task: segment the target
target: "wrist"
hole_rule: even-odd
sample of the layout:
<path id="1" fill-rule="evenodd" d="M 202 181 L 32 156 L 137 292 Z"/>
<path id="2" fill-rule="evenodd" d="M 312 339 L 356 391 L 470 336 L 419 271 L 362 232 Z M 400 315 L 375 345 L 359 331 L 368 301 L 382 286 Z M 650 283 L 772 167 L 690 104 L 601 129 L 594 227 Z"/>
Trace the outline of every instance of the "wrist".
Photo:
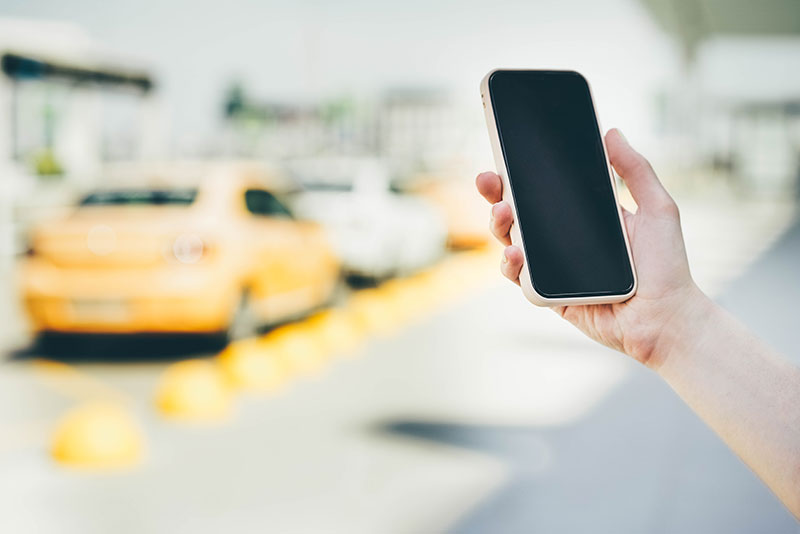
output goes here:
<path id="1" fill-rule="evenodd" d="M 677 300 L 678 304 L 675 311 L 665 324 L 654 346 L 647 365 L 665 378 L 673 370 L 680 367 L 687 356 L 696 353 L 702 344 L 718 310 L 718 306 L 693 283 L 686 293 Z"/>

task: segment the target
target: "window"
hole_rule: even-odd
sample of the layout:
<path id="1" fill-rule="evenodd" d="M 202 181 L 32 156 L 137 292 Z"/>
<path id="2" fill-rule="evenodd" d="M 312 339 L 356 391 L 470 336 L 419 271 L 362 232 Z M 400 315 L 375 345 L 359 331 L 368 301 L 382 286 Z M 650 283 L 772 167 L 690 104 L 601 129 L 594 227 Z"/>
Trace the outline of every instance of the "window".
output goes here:
<path id="1" fill-rule="evenodd" d="M 86 196 L 80 203 L 81 206 L 137 205 L 191 205 L 194 201 L 197 195 L 197 189 L 151 190 L 143 190 L 136 190 L 98 191 Z"/>
<path id="2" fill-rule="evenodd" d="M 245 192 L 245 202 L 247 210 L 252 214 L 260 216 L 278 217 L 291 218 L 292 216 L 288 209 L 281 203 L 279 202 L 277 198 L 267 191 L 256 189 L 250 189 Z"/>

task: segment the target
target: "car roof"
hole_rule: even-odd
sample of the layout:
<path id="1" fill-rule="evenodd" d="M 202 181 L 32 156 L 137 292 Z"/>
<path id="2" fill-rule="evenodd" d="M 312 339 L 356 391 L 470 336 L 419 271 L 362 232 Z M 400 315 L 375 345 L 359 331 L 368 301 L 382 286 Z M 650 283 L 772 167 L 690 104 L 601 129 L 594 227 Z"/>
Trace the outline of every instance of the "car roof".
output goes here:
<path id="1" fill-rule="evenodd" d="M 202 191 L 211 190 L 215 193 L 246 187 L 261 187 L 277 193 L 286 193 L 298 190 L 299 184 L 284 173 L 278 171 L 275 167 L 259 161 L 241 160 L 182 160 L 184 161 L 144 162 L 123 162 L 107 166 L 103 171 L 104 181 L 95 189 L 100 190 L 138 189 L 175 189 L 196 188 Z"/>

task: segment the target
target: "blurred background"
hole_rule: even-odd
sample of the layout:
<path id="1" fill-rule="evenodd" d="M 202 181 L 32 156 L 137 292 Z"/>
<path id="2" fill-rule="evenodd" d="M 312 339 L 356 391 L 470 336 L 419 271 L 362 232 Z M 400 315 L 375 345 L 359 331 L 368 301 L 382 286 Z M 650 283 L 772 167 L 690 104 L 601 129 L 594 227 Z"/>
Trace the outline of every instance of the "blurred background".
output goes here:
<path id="1" fill-rule="evenodd" d="M 800 168 L 800 4 L 793 0 L 699 0 L 339 2 L 0 0 L 0 530 L 7 532 L 406 532 L 786 532 L 798 529 L 792 517 L 744 465 L 648 370 L 586 340 L 548 310 L 536 309 L 499 276 L 499 250 L 488 239 L 488 208 L 473 190 L 474 176 L 494 167 L 477 92 L 480 78 L 495 66 L 578 69 L 591 81 L 603 127 L 618 127 L 651 161 L 680 206 L 693 274 L 702 288 L 796 362 L 800 360 L 794 304 L 800 296 L 800 229 L 796 217 Z"/>

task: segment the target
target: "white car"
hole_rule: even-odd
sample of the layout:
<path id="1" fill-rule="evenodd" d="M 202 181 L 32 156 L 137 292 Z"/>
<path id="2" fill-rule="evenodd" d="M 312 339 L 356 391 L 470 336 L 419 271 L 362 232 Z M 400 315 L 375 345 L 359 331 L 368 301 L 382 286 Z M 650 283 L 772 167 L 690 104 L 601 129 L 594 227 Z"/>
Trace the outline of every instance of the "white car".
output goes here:
<path id="1" fill-rule="evenodd" d="M 445 220 L 434 205 L 425 199 L 391 191 L 387 170 L 378 162 L 373 160 L 348 160 L 334 163 L 317 161 L 315 165 L 307 165 L 295 172 L 306 189 L 295 196 L 293 207 L 298 216 L 322 223 L 329 232 L 329 236 L 339 256 L 344 273 L 349 276 L 377 279 L 414 272 L 435 262 L 444 254 L 447 240 L 447 228 Z M 327 173 L 320 177 L 311 168 L 327 167 Z"/>

